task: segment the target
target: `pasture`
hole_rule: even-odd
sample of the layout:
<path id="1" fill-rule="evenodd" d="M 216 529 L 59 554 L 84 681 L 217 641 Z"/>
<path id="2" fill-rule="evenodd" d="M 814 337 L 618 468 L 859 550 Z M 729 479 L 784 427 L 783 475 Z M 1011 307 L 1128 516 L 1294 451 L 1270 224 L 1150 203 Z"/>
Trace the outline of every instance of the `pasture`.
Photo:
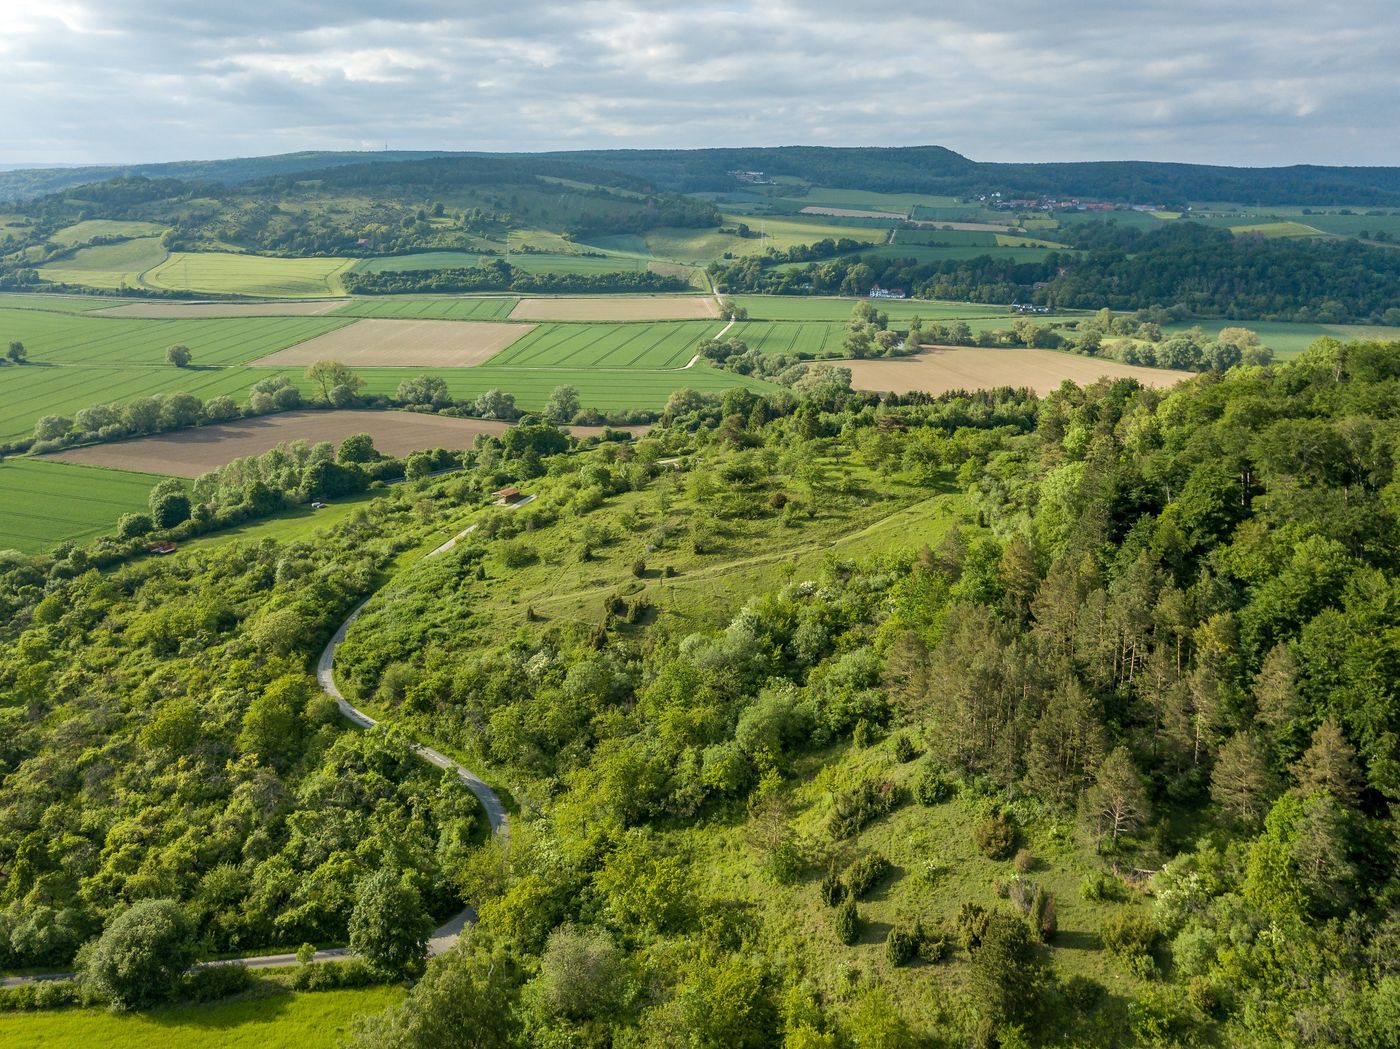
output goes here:
<path id="1" fill-rule="evenodd" d="M 178 1004 L 139 1012 L 115 1013 L 100 1009 L 69 1009 L 0 1015 L 0 1043 L 8 1049 L 95 1049 L 99 1047 L 140 1046 L 144 1049 L 333 1049 L 349 1036 L 353 1019 L 358 1015 L 378 1012 L 402 999 L 404 991 L 397 986 L 238 998 L 209 1004 Z"/>
<path id="2" fill-rule="evenodd" d="M 49 365 L 93 364 L 163 366 L 166 347 L 179 343 L 191 348 L 194 366 L 227 365 L 251 360 L 349 323 L 341 319 L 297 317 L 271 317 L 176 319 L 139 319 L 81 314 L 63 314 L 29 310 L 0 309 L 0 340 L 5 344 L 14 339 L 24 342 L 30 363 L 22 367 L 27 370 Z"/>
<path id="3" fill-rule="evenodd" d="M 515 342 L 484 365 L 483 370 L 494 370 L 502 366 L 529 368 L 673 369 L 682 367 L 693 358 L 700 341 L 720 331 L 723 325 L 717 322 L 677 322 L 661 324 L 560 323 L 539 325 L 527 336 Z"/>
<path id="4" fill-rule="evenodd" d="M 163 478 L 156 474 L 115 470 L 25 458 L 0 461 L 0 548 L 14 548 L 26 553 L 39 553 L 67 540 L 83 541 L 113 531 L 119 515 L 146 510 L 150 489 Z"/>
<path id="5" fill-rule="evenodd" d="M 481 364 L 534 329 L 534 325 L 479 321 L 399 320 L 376 318 L 363 318 L 251 362 L 257 367 L 306 366 L 320 360 L 335 360 L 353 367 L 399 367 L 460 368 Z"/>
<path id="6" fill-rule="evenodd" d="M 523 298 L 509 315 L 512 320 L 599 321 L 626 321 L 711 319 L 718 317 L 718 307 L 713 297 L 696 295 L 644 296 L 630 296 L 618 295 L 539 298 Z"/>
<path id="7" fill-rule="evenodd" d="M 123 287 L 142 287 L 146 273 L 166 261 L 167 253 L 159 237 L 143 237 L 113 243 L 80 248 L 70 257 L 58 259 L 40 268 L 39 273 L 44 279 L 54 283 L 80 285 L 97 288 L 116 289 Z"/>
<path id="8" fill-rule="evenodd" d="M 357 317 L 378 317 L 394 319 L 478 320 L 502 320 L 509 316 L 518 300 L 511 297 L 431 296 L 387 296 L 355 299 L 335 309 L 336 316 Z"/>
<path id="9" fill-rule="evenodd" d="M 158 236 L 164 232 L 165 227 L 155 223 L 142 221 L 86 219 L 53 233 L 48 239 L 54 243 L 66 246 L 73 246 L 87 243 L 98 237 L 111 238 L 132 238 Z"/>
<path id="10" fill-rule="evenodd" d="M 339 443 L 353 434 L 370 433 L 378 451 L 397 456 L 436 447 L 469 448 L 478 434 L 501 435 L 510 424 L 492 420 L 466 419 L 399 411 L 313 410 L 287 412 L 103 444 L 75 448 L 42 457 L 46 460 L 123 470 L 148 470 L 158 467 L 163 474 L 193 478 L 238 458 L 263 454 L 280 444 L 298 441 Z"/>
<path id="11" fill-rule="evenodd" d="M 1021 348 L 964 348 L 932 350 L 910 357 L 839 362 L 851 369 L 854 388 L 897 393 L 920 391 L 936 395 L 961 390 L 969 391 L 1002 387 L 1029 388 L 1043 395 L 1055 390 L 1067 379 L 1082 386 L 1104 378 L 1135 378 L 1145 386 L 1166 387 L 1193 376 L 1190 372 L 1132 366 L 1113 361 L 1048 350 Z"/>
<path id="12" fill-rule="evenodd" d="M 338 276 L 352 265 L 352 260 L 336 258 L 276 258 L 252 255 L 214 252 L 176 252 L 166 262 L 145 274 L 144 281 L 154 288 L 212 295 L 234 295 L 265 298 L 290 297 L 294 298 L 339 295 L 344 293 Z"/>

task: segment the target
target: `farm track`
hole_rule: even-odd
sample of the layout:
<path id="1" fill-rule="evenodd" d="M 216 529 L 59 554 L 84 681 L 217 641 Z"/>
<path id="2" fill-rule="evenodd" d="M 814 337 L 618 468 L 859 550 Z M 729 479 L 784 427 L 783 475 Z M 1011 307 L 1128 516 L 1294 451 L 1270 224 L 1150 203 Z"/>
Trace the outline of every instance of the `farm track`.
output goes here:
<path id="1" fill-rule="evenodd" d="M 410 746 L 419 758 L 436 767 L 454 773 L 478 800 L 486 814 L 493 834 L 507 840 L 509 832 L 509 819 L 502 800 L 479 776 L 455 760 L 424 744 L 413 742 Z M 340 692 L 334 677 L 334 653 L 372 598 L 372 594 L 355 607 L 334 633 L 320 654 L 317 665 L 317 682 L 322 691 L 335 700 L 341 715 L 361 728 L 370 729 L 381 723 L 354 706 Z M 476 921 L 476 912 L 468 905 L 434 931 L 428 941 L 428 956 L 435 957 L 451 949 L 467 926 Z M 241 964 L 250 969 L 279 968 L 299 964 L 296 953 L 277 953 L 201 963 L 194 968 Z M 9 988 L 33 983 L 71 978 L 72 972 L 52 973 L 0 978 L 0 987 Z M 354 955 L 348 947 L 336 947 L 316 951 L 312 960 L 318 962 L 343 960 Z M 448 551 L 461 539 L 476 529 L 473 524 L 425 555 L 430 558 Z M 509 508 L 516 509 L 533 501 L 531 494 Z"/>

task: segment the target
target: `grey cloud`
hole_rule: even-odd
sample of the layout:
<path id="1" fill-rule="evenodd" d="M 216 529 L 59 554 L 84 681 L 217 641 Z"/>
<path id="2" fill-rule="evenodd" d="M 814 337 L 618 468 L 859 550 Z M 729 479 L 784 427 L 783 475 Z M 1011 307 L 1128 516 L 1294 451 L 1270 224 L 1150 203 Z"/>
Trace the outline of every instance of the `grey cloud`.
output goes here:
<path id="1" fill-rule="evenodd" d="M 363 0 L 188 4 L 188 0 L 64 0 L 40 6 L 0 0 L 0 84 L 11 101 L 0 115 L 0 162 L 79 162 L 178 159 L 387 143 L 394 148 L 532 149 L 769 144 L 939 144 L 988 160 L 1134 158 L 1233 163 L 1400 163 L 1400 70 L 1393 58 L 1400 34 L 1389 0 L 1361 0 L 1348 4 L 1271 0 L 1048 3 L 1032 0 L 857 5 L 829 0 L 676 4 L 630 0 L 572 3 L 370 2 Z"/>

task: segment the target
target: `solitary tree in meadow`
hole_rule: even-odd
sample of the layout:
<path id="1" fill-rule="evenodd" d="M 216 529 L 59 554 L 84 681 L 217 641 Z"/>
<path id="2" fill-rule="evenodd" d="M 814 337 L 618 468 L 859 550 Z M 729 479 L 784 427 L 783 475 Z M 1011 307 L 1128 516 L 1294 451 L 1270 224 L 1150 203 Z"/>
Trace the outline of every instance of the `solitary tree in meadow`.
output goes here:
<path id="1" fill-rule="evenodd" d="M 166 351 L 166 362 L 178 368 L 186 367 L 191 363 L 192 353 L 188 347 L 182 344 L 175 344 L 168 347 Z"/>
<path id="2" fill-rule="evenodd" d="M 27 351 L 22 341 L 14 340 L 9 343 L 5 358 L 14 363 L 23 363 L 27 358 Z"/>

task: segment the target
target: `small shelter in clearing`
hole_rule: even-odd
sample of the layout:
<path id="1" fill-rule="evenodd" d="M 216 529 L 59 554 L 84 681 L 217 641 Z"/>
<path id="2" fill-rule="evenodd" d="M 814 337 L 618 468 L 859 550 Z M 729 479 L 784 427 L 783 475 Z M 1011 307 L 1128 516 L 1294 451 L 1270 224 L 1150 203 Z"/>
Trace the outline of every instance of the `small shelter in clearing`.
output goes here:
<path id="1" fill-rule="evenodd" d="M 166 555 L 175 552 L 177 548 L 176 543 L 168 540 L 161 540 L 149 545 L 148 550 L 152 553 L 159 555 Z"/>
<path id="2" fill-rule="evenodd" d="M 512 486 L 508 486 L 494 492 L 492 494 L 496 505 L 507 506 L 520 501 L 522 497 L 522 493 L 518 487 Z"/>

